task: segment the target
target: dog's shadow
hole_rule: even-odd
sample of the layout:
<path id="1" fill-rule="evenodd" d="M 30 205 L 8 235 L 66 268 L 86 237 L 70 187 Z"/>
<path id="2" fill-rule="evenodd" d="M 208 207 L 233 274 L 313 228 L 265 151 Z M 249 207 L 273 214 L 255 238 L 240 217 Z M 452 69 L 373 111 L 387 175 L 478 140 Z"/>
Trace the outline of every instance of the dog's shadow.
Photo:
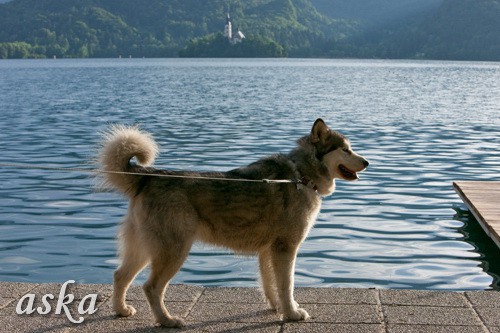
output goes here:
<path id="1" fill-rule="evenodd" d="M 232 332 L 252 332 L 264 330 L 275 327 L 277 331 L 280 329 L 282 322 L 278 320 L 265 321 L 270 315 L 276 315 L 275 311 L 268 309 L 263 310 L 251 311 L 247 313 L 234 315 L 225 317 L 221 315 L 217 320 L 213 320 L 190 322 L 188 319 L 186 326 L 180 328 L 169 328 L 158 326 L 150 326 L 148 325 L 141 327 L 140 326 L 144 321 L 122 318 L 115 315 L 107 315 L 95 318 L 88 317 L 82 327 L 75 324 L 70 326 L 75 332 L 81 330 L 78 328 L 85 328 L 96 327 L 94 331 L 98 332 L 101 330 L 95 326 L 98 326 L 107 332 L 124 333 L 145 333 L 168 332 L 223 332 L 227 333 Z M 61 329 L 68 328 L 68 325 L 55 325 L 41 330 L 39 329 L 30 331 L 30 333 L 50 332 Z M 113 325 L 118 320 L 137 322 L 137 327 L 128 327 L 119 328 L 119 325 Z"/>
<path id="2" fill-rule="evenodd" d="M 183 331 L 190 332 L 208 331 L 219 332 L 252 332 L 268 328 L 275 327 L 278 329 L 281 327 L 282 322 L 277 320 L 267 321 L 263 318 L 273 315 L 277 315 L 275 311 L 268 309 L 252 311 L 245 314 L 241 314 L 220 318 L 216 320 L 206 321 L 201 322 L 189 323 L 183 328 Z"/>

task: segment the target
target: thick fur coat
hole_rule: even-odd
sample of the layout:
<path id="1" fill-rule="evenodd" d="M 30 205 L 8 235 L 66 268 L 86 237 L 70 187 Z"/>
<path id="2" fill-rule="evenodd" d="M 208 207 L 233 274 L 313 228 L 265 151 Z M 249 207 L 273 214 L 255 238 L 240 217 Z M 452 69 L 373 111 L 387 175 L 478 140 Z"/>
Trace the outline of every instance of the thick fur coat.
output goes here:
<path id="1" fill-rule="evenodd" d="M 151 167 L 158 152 L 158 148 L 152 136 L 135 128 L 115 126 L 106 134 L 100 154 L 100 164 L 106 172 L 104 179 L 106 185 L 123 193 L 129 198 L 129 208 L 120 231 L 120 254 L 122 261 L 114 276 L 114 308 L 118 315 L 131 316 L 136 310 L 125 302 L 126 291 L 134 278 L 146 265 L 151 264 L 151 275 L 143 287 L 157 322 L 164 326 L 181 327 L 184 321 L 168 313 L 163 300 L 167 284 L 184 262 L 194 241 L 200 241 L 228 248 L 240 253 L 258 255 L 262 286 L 265 295 L 271 307 L 280 312 L 285 320 L 306 320 L 310 315 L 295 302 L 293 296 L 293 278 L 295 261 L 298 249 L 314 222 L 320 209 L 322 196 L 331 194 L 335 188 L 335 179 L 356 180 L 358 172 L 369 166 L 366 160 L 352 151 L 348 140 L 339 133 L 329 129 L 322 119 L 317 119 L 310 133 L 298 140 L 298 146 L 289 153 L 269 156 L 244 167 L 221 173 L 213 172 L 204 173 L 161 170 Z M 296 182 L 282 183 L 247 182 L 243 180 L 263 180 L 288 179 Z M 130 162 L 135 157 L 136 163 Z"/>

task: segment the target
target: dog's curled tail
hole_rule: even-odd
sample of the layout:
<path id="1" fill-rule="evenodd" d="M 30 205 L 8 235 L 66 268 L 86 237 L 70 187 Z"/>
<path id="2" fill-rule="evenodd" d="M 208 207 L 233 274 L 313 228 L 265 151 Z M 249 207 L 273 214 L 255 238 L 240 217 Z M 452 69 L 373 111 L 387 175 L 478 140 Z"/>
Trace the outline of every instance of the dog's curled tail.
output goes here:
<path id="1" fill-rule="evenodd" d="M 151 135 L 138 129 L 137 127 L 129 127 L 121 125 L 114 125 L 107 131 L 103 133 L 102 147 L 99 154 L 99 163 L 102 170 L 106 171 L 103 176 L 103 186 L 116 189 L 128 195 L 133 195 L 136 187 L 136 183 L 140 180 L 140 177 L 133 175 L 119 172 L 133 172 L 134 168 L 129 161 L 134 157 L 140 166 L 150 166 L 154 161 L 158 153 L 158 147 Z"/>

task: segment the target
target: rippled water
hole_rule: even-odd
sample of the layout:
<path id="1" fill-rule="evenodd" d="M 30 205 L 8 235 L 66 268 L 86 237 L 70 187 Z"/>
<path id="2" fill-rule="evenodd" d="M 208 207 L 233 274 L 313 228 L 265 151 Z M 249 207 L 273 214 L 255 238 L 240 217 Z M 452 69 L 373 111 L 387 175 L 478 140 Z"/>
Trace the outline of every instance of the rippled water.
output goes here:
<path id="1" fill-rule="evenodd" d="M 157 164 L 171 169 L 226 170 L 246 164 L 267 154 L 289 151 L 297 138 L 307 133 L 316 117 L 322 117 L 333 127 L 349 137 L 355 150 L 369 159 L 371 164 L 358 183 L 338 182 L 335 195 L 325 198 L 319 219 L 301 249 L 296 268 L 296 284 L 303 286 L 375 287 L 461 290 L 498 288 L 499 252 L 477 226 L 452 188 L 453 180 L 500 180 L 500 63 L 320 60 L 242 60 L 119 59 L 113 60 L 48 60 L 0 61 L 0 143 L 2 161 L 47 166 L 74 167 L 86 166 L 93 160 L 99 131 L 114 123 L 138 124 L 155 135 L 162 148 Z M 126 209 L 126 201 L 117 194 L 94 192 L 91 178 L 81 173 L 0 167 L 0 280 L 41 282 L 74 280 L 95 283 L 112 282 L 112 273 L 117 264 L 115 236 L 119 222 Z M 230 286 L 257 285 L 257 267 L 255 258 L 232 255 L 229 251 L 196 244 L 182 269 L 175 277 L 175 282 Z M 147 275 L 143 272 L 136 281 L 144 281 Z"/>

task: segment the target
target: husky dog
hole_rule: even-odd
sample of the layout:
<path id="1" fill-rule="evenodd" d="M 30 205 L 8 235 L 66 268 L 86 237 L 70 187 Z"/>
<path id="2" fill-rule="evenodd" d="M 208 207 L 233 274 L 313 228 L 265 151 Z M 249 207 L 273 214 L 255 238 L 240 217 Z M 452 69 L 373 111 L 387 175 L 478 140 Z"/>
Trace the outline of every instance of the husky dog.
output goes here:
<path id="1" fill-rule="evenodd" d="M 104 176 L 104 184 L 123 193 L 129 198 L 129 207 L 119 234 L 122 263 L 114 274 L 113 306 L 118 316 L 132 316 L 137 311 L 126 303 L 126 292 L 133 279 L 146 265 L 151 264 L 151 273 L 143 288 L 156 320 L 161 326 L 180 327 L 184 325 L 182 319 L 171 315 L 163 302 L 166 287 L 185 260 L 194 241 L 200 241 L 231 249 L 241 254 L 258 254 L 263 292 L 270 306 L 282 315 L 283 320 L 297 321 L 309 319 L 309 314 L 294 301 L 294 267 L 298 249 L 315 221 L 321 206 L 321 197 L 331 194 L 335 188 L 335 179 L 358 180 L 357 172 L 363 171 L 369 164 L 366 159 L 352 151 L 349 141 L 341 134 L 330 129 L 322 119 L 316 119 L 310 134 L 298 139 L 298 146 L 287 155 L 279 154 L 263 158 L 247 166 L 225 172 L 208 172 L 204 173 L 160 170 L 151 167 L 158 152 L 158 147 L 150 135 L 132 127 L 115 126 L 106 134 L 99 157 L 103 170 L 107 171 Z M 296 180 L 288 183 L 271 182 L 279 179 Z M 249 182 L 244 180 L 264 180 L 269 182 Z"/>

